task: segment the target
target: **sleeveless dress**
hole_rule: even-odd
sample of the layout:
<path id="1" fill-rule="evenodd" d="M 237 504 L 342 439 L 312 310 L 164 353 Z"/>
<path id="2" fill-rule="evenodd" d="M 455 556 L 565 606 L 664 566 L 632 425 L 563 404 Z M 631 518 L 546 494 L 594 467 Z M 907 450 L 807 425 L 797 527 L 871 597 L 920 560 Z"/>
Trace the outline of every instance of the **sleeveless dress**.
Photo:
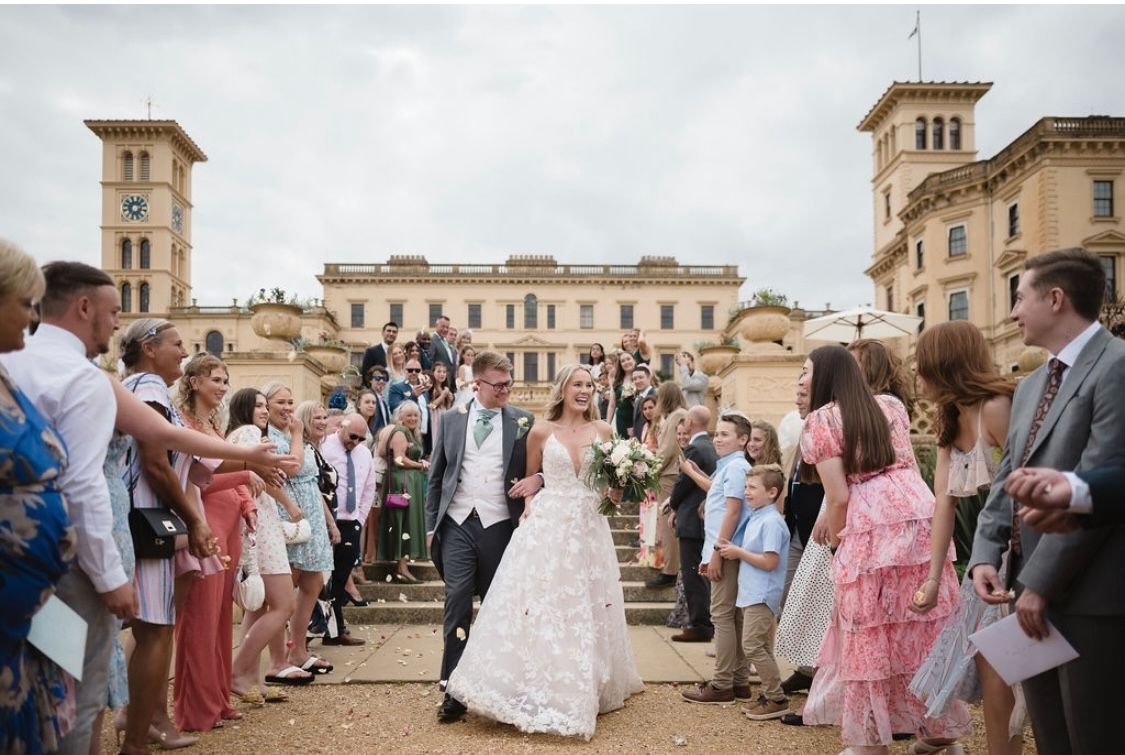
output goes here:
<path id="1" fill-rule="evenodd" d="M 831 621 L 816 663 L 818 667 L 803 714 L 806 723 L 840 725 L 846 745 L 889 745 L 895 732 L 914 732 L 933 738 L 956 738 L 971 730 L 968 708 L 960 702 L 950 706 L 946 718 L 928 718 L 925 706 L 906 689 L 925 659 L 956 605 L 957 583 L 952 564 L 952 546 L 940 580 L 936 608 L 923 615 L 909 610 L 914 590 L 926 579 L 929 569 L 934 498 L 918 470 L 909 435 L 909 420 L 902 402 L 892 396 L 880 395 L 874 397 L 889 424 L 896 462 L 878 472 L 847 475 L 849 496 L 845 523 L 831 567 L 835 597 Z M 809 414 L 800 440 L 804 462 L 814 464 L 844 454 L 843 427 L 839 408 L 833 402 Z"/>
<path id="2" fill-rule="evenodd" d="M 274 499 L 267 492 L 263 492 L 254 499 L 258 514 L 257 529 L 252 534 L 242 525 L 242 562 L 251 565 L 249 571 L 263 576 L 272 575 L 291 574 L 287 551 L 281 527 L 280 508 Z M 243 425 L 230 433 L 228 441 L 237 445 L 252 445 L 260 443 L 262 435 L 260 429 L 252 425 Z M 230 568 L 235 569 L 233 560 Z"/>
<path id="3" fill-rule="evenodd" d="M 958 700 L 971 703 L 979 702 L 983 694 L 974 660 L 977 650 L 969 639 L 969 635 L 1007 616 L 1010 611 L 1009 605 L 989 605 L 977 597 L 971 578 L 966 574 L 963 578 L 956 608 L 938 637 L 929 656 L 913 678 L 909 690 L 927 705 L 927 715 L 934 717 L 944 715 L 950 704 Z M 978 415 L 977 444 L 966 453 L 951 445 L 948 494 L 954 498 L 959 510 L 964 506 L 975 507 L 974 515 L 978 513 L 988 495 L 998 464 L 997 456 L 1000 449 L 987 444 L 982 433 Z M 1017 699 L 1008 725 L 1012 736 L 1022 731 L 1026 711 L 1019 684 L 1013 686 Z M 1002 566 L 1000 579 L 1003 583 L 1006 569 Z"/>
<path id="4" fill-rule="evenodd" d="M 333 571 L 333 551 L 329 539 L 322 499 L 318 484 L 318 471 L 312 447 L 306 443 L 303 449 L 303 461 L 299 472 L 285 481 L 285 491 L 299 508 L 304 518 L 310 522 L 311 538 L 304 543 L 287 545 L 290 564 L 296 569 L 308 572 Z M 291 450 L 289 435 L 270 425 L 268 429 L 269 439 L 277 444 L 277 454 L 288 454 Z M 279 515 L 282 520 L 289 521 L 288 511 L 279 508 Z"/>
<path id="5" fill-rule="evenodd" d="M 54 592 L 75 553 L 75 532 L 69 521 L 67 505 L 58 483 L 67 466 L 67 450 L 62 440 L 32 403 L 17 389 L 0 366 L 0 379 L 17 405 L 0 407 L 0 607 L 0 752 L 36 754 L 58 750 L 60 738 L 68 731 L 75 715 L 72 678 L 26 641 L 33 616 Z"/>
<path id="6" fill-rule="evenodd" d="M 543 454 L 544 489 L 533 499 L 531 515 L 515 530 L 476 621 L 461 660 L 448 681 L 447 692 L 473 711 L 526 731 L 592 738 L 598 714 L 622 708 L 627 697 L 643 690 L 627 635 L 620 572 L 608 520 L 597 512 L 599 495 L 584 483 L 590 456 L 585 455 L 580 474 L 576 474 L 568 450 L 551 434 L 545 444 Z"/>
<path id="7" fill-rule="evenodd" d="M 409 506 L 405 508 L 383 507 L 380 523 L 377 552 L 382 561 L 397 561 L 401 559 L 424 560 L 429 558 L 426 546 L 425 506 L 427 493 L 427 472 L 419 468 L 399 468 L 392 460 L 387 467 L 384 478 L 387 482 L 383 493 L 409 494 L 410 498 Z M 410 436 L 400 427 L 396 427 L 386 441 L 388 450 L 395 434 L 403 434 L 408 444 L 405 455 L 409 459 L 416 462 L 423 457 L 422 444 L 410 442 Z"/>
<path id="8" fill-rule="evenodd" d="M 131 444 L 131 437 L 115 431 L 109 444 L 103 468 L 112 505 L 113 521 L 112 537 L 119 552 L 127 579 L 133 580 L 135 563 L 132 539 L 128 521 L 130 507 L 128 492 L 125 483 L 127 454 Z M 114 635 L 108 679 L 108 707 L 117 710 L 127 705 L 129 701 L 126 659 L 119 632 Z M 119 631 L 124 625 L 122 621 L 117 620 Z"/>

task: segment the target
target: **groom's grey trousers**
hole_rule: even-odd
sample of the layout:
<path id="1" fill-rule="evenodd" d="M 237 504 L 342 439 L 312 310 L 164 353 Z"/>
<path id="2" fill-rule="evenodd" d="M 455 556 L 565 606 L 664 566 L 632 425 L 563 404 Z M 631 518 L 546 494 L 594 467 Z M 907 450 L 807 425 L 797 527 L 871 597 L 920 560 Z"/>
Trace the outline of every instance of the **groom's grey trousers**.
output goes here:
<path id="1" fill-rule="evenodd" d="M 474 594 L 478 594 L 484 599 L 514 530 L 513 522 L 508 518 L 485 529 L 475 511 L 459 526 L 451 516 L 444 516 L 439 528 L 442 575 L 445 582 L 445 603 L 443 633 L 444 645 L 440 679 L 445 682 L 459 662 L 467 640 L 472 620 L 472 602 Z"/>

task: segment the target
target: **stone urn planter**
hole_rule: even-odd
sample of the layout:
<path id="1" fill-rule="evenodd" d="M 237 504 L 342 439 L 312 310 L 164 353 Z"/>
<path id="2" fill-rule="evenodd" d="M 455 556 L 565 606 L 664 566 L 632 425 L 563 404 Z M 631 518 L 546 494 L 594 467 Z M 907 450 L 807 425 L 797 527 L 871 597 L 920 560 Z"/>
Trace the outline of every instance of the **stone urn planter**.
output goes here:
<path id="1" fill-rule="evenodd" d="M 1047 352 L 1041 348 L 1035 347 L 1025 347 L 1018 356 L 1017 363 L 1021 375 L 1028 375 L 1047 361 Z"/>
<path id="2" fill-rule="evenodd" d="M 738 312 L 734 319 L 732 326 L 742 337 L 747 343 L 774 343 L 782 340 L 789 331 L 790 325 L 789 315 L 791 310 L 787 307 L 772 305 L 746 307 Z"/>
<path id="3" fill-rule="evenodd" d="M 739 353 L 739 347 L 732 345 L 717 345 L 699 348 L 699 369 L 709 375 L 715 375 Z"/>
<path id="4" fill-rule="evenodd" d="M 253 331 L 262 338 L 288 340 L 298 337 L 301 332 L 301 317 L 304 311 L 300 306 L 289 304 L 269 302 L 261 302 L 250 306 L 252 314 L 251 323 Z"/>
<path id="5" fill-rule="evenodd" d="M 348 350 L 342 346 L 319 344 L 317 345 L 305 345 L 304 351 L 323 365 L 329 373 L 340 373 L 348 364 Z"/>

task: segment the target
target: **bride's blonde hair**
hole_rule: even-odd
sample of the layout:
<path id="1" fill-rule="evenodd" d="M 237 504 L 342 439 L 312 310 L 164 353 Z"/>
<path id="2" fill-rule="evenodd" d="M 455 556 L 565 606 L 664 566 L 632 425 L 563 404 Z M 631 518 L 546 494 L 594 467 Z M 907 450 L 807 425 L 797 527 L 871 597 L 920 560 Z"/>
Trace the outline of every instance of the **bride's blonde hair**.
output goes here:
<path id="1" fill-rule="evenodd" d="M 572 375 L 578 371 L 585 371 L 593 381 L 593 376 L 588 366 L 577 363 L 573 363 L 564 366 L 559 370 L 547 400 L 545 411 L 546 420 L 556 421 L 562 416 L 564 401 L 564 390 Z M 589 421 L 596 421 L 600 419 L 597 396 L 597 392 L 592 390 L 589 403 L 583 417 Z"/>

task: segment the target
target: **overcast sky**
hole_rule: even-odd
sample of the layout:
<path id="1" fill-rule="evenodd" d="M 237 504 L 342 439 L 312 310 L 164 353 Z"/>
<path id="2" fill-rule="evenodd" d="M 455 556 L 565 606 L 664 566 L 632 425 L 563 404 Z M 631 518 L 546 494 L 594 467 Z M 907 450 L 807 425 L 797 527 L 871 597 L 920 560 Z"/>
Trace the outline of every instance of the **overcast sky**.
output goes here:
<path id="1" fill-rule="evenodd" d="M 855 127 L 891 81 L 917 78 L 913 7 L 0 7 L 0 231 L 40 259 L 99 261 L 100 142 L 81 122 L 86 118 L 140 118 L 151 94 L 154 118 L 175 118 L 210 157 L 194 169 L 194 297 L 213 305 L 274 285 L 317 297 L 323 262 L 378 262 L 397 252 L 423 254 L 432 262 L 501 262 L 511 253 L 552 253 L 560 263 L 635 263 L 643 254 L 675 255 L 682 263 L 737 263 L 748 280 L 742 293 L 771 285 L 810 308 L 871 302 L 872 286 L 863 274 L 872 250 L 870 137 Z M 976 113 L 979 158 L 990 157 L 1044 115 L 1125 114 L 1125 12 L 1119 7 L 923 7 L 923 76 L 928 80 L 996 82 Z"/>

